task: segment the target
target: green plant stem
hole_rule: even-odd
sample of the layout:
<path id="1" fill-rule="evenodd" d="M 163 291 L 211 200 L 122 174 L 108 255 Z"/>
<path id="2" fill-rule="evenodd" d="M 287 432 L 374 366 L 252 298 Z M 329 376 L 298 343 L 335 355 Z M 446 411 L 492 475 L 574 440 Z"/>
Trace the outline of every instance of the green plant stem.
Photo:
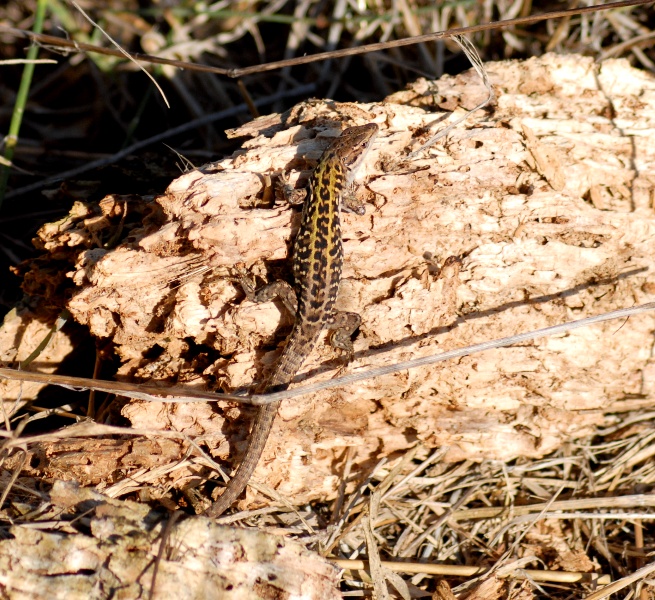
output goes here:
<path id="1" fill-rule="evenodd" d="M 18 92 L 16 98 L 16 103 L 13 112 L 8 134 L 5 141 L 5 152 L 4 157 L 8 164 L 0 166 L 0 208 L 1 208 L 5 193 L 15 149 L 18 142 L 18 136 L 27 100 L 35 66 L 33 62 L 28 62 L 24 68 Z M 33 30 L 36 34 L 42 32 L 48 0 L 38 0 L 37 5 Z M 38 46 L 32 45 L 28 50 L 27 56 L 28 60 L 32 61 L 36 59 L 38 55 Z"/>

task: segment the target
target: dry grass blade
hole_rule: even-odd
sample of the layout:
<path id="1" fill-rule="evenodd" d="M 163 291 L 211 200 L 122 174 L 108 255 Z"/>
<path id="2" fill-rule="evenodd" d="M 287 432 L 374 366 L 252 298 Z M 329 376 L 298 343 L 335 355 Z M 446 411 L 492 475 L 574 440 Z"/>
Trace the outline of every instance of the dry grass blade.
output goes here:
<path id="1" fill-rule="evenodd" d="M 655 571 L 655 563 L 652 563 L 640 569 L 639 569 L 630 575 L 610 584 L 606 587 L 586 597 L 586 600 L 601 600 L 624 589 L 633 583 L 638 581 L 647 579 L 649 575 Z"/>
<path id="2" fill-rule="evenodd" d="M 475 47 L 467 38 L 462 35 L 456 35 L 452 38 L 463 51 L 483 83 L 488 92 L 488 97 L 475 107 L 440 131 L 423 144 L 416 150 L 412 152 L 407 156 L 407 160 L 411 160 L 417 156 L 423 151 L 431 146 L 439 139 L 443 137 L 467 119 L 471 115 L 489 105 L 494 99 L 494 93 L 482 61 Z"/>
<path id="3" fill-rule="evenodd" d="M 323 390 L 330 389 L 393 373 L 462 357 L 496 348 L 504 347 L 545 336 L 554 335 L 610 320 L 619 319 L 655 310 L 655 303 L 649 303 L 567 323 L 486 342 L 429 356 L 332 379 L 321 383 L 298 387 L 282 392 L 267 394 L 255 394 L 246 397 L 233 394 L 211 393 L 199 392 L 195 390 L 175 387 L 154 389 L 146 385 L 137 385 L 114 382 L 102 382 L 93 379 L 41 374 L 10 369 L 0 368 L 0 376 L 8 379 L 41 382 L 84 390 L 109 391 L 139 399 L 157 402 L 189 403 L 228 400 L 256 406 L 293 398 Z"/>
<path id="4" fill-rule="evenodd" d="M 70 0 L 71 3 L 80 13 L 86 19 L 95 27 L 117 48 L 121 55 L 134 63 L 153 83 L 161 95 L 161 96 L 169 109 L 170 105 L 166 96 L 161 87 L 151 74 L 132 56 L 125 50 L 105 31 L 95 22 L 87 14 L 79 5 L 75 0 Z"/>
<path id="5" fill-rule="evenodd" d="M 398 573 L 464 577 L 473 577 L 483 575 L 488 571 L 485 567 L 473 567 L 442 564 L 432 564 L 425 562 L 418 563 L 408 562 L 381 561 L 382 566 Z M 535 581 L 559 583 L 574 583 L 584 581 L 593 582 L 598 585 L 608 585 L 611 581 L 611 576 L 578 572 L 549 571 L 530 569 L 521 569 L 517 572 L 511 574 L 502 574 L 506 577 L 523 578 L 529 578 Z M 370 569 L 368 561 L 359 560 L 337 559 L 333 561 L 341 568 L 351 571 Z"/>

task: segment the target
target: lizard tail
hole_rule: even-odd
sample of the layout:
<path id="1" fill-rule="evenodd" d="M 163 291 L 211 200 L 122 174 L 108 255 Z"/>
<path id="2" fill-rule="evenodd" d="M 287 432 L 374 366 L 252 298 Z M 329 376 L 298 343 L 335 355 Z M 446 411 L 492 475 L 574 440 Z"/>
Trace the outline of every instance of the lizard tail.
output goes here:
<path id="1" fill-rule="evenodd" d="M 251 429 L 251 438 L 243 460 L 227 485 L 219 499 L 206 510 L 205 514 L 210 517 L 218 517 L 233 504 L 244 490 L 262 455 L 279 407 L 280 401 L 261 406 Z M 272 374 L 262 389 L 256 391 L 274 392 L 281 391 L 287 388 L 297 371 L 301 368 L 305 358 L 311 351 L 321 326 L 308 330 L 295 326 Z"/>
<path id="2" fill-rule="evenodd" d="M 220 497 L 205 513 L 208 517 L 218 517 L 233 504 L 245 488 L 252 474 L 256 467 L 265 447 L 267 439 L 270 433 L 280 402 L 276 402 L 261 407 L 253 425 L 251 439 L 245 457 Z"/>

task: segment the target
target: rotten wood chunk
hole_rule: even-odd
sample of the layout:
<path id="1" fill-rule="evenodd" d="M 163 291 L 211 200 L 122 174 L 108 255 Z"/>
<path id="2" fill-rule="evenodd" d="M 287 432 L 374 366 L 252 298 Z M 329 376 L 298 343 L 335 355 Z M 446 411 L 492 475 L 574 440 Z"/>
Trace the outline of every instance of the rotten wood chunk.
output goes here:
<path id="1" fill-rule="evenodd" d="M 213 598 L 257 600 L 264 598 L 299 598 L 337 600 L 342 597 L 338 589 L 339 570 L 317 554 L 309 551 L 299 544 L 267 533 L 218 525 L 209 518 L 179 518 L 154 511 L 146 504 L 113 499 L 69 483 L 57 482 L 51 491 L 51 519 L 58 520 L 58 527 L 49 528 L 44 522 L 38 527 L 23 524 L 11 526 L 12 538 L 0 541 L 0 579 L 7 597 L 47 600 L 54 598 L 89 598 L 106 597 L 119 597 L 125 599 Z"/>

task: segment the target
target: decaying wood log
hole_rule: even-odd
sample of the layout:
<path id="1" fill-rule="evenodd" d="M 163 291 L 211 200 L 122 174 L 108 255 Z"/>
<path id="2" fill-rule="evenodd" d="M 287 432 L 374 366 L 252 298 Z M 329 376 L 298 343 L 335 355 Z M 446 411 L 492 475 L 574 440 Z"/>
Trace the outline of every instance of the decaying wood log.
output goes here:
<path id="1" fill-rule="evenodd" d="M 277 171 L 307 172 L 329 140 L 345 125 L 376 121 L 382 129 L 360 172 L 359 196 L 368 203 L 366 216 L 344 215 L 345 265 L 340 307 L 361 313 L 362 323 L 349 371 L 359 371 L 654 300 L 655 286 L 652 263 L 655 252 L 655 79 L 619 60 L 596 64 L 586 57 L 547 55 L 538 59 L 487 64 L 497 96 L 495 110 L 474 116 L 412 162 L 402 159 L 451 118 L 446 111 L 475 107 L 487 93 L 474 73 L 418 83 L 378 104 L 302 103 L 286 114 L 265 117 L 231 133 L 251 136 L 233 156 L 181 176 L 150 207 L 150 214 L 112 250 L 93 248 L 90 221 L 96 232 L 112 222 L 88 215 L 41 234 L 43 248 L 75 262 L 69 275 L 76 287 L 67 308 L 96 336 L 113 340 L 122 361 L 121 377 L 230 390 L 258 381 L 275 359 L 290 321 L 281 306 L 250 304 L 233 280 L 235 263 L 242 263 L 265 279 L 289 278 L 288 252 L 299 213 L 273 197 Z M 417 444 L 449 447 L 448 460 L 540 456 L 617 418 L 613 415 L 653 404 L 654 383 L 651 353 L 655 317 L 647 315 L 474 356 L 284 402 L 256 476 L 295 504 L 334 497 L 345 448 L 354 448 L 355 462 L 364 466 Z M 181 430 L 222 460 L 236 465 L 246 445 L 250 410 L 228 405 L 130 403 L 122 411 L 135 428 Z M 300 381 L 331 378 L 344 364 L 330 346 L 320 344 L 305 365 Z M 125 200 L 107 198 L 106 214 L 130 208 Z M 162 477 L 183 481 L 190 472 L 172 470 Z M 71 476 L 86 477 L 71 464 Z"/>
<path id="2" fill-rule="evenodd" d="M 299 544 L 267 533 L 218 525 L 209 518 L 166 519 L 166 514 L 153 511 L 146 504 L 112 499 L 70 483 L 56 482 L 51 492 L 50 518 L 59 522 L 57 530 L 48 530 L 45 515 L 40 526 L 16 525 L 11 528 L 13 538 L 0 541 L 0 583 L 4 597 L 31 600 L 111 598 L 118 597 L 126 600 L 141 598 L 163 599 L 228 598 L 251 600 L 266 598 L 309 598 L 338 600 L 341 596 L 338 590 L 339 570 L 317 554 L 308 551 Z"/>

